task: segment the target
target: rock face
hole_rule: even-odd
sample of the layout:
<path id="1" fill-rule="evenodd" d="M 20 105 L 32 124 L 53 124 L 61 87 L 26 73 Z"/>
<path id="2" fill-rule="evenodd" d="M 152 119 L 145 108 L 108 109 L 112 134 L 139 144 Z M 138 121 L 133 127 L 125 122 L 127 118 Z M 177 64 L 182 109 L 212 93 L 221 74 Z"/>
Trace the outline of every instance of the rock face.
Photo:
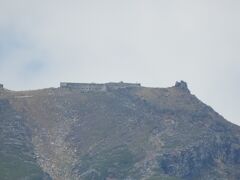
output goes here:
<path id="1" fill-rule="evenodd" d="M 236 180 L 240 179 L 240 128 L 227 121 L 210 107 L 203 103 L 190 93 L 186 83 L 182 81 L 169 88 L 158 88 L 132 87 L 116 89 L 109 91 L 96 91 L 85 93 L 77 89 L 60 88 L 21 92 L 4 91 L 0 95 L 0 141 L 1 145 L 0 150 L 0 179 L 33 179 L 80 180 L 165 180 L 181 180 L 220 179 Z M 17 167 L 22 167 L 26 170 L 16 171 L 24 173 L 17 173 L 12 177 L 10 172 Z M 15 166 L 19 159 L 21 159 L 21 166 Z"/>

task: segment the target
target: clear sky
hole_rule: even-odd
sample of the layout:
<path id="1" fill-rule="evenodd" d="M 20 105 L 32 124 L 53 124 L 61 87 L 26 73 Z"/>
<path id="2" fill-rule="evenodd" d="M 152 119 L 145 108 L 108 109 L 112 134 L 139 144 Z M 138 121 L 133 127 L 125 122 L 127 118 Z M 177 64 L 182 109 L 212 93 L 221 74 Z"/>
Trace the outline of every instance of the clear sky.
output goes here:
<path id="1" fill-rule="evenodd" d="M 83 82 L 102 82 L 115 81 L 138 82 L 145 86 L 158 87 L 166 87 L 174 85 L 176 80 L 187 80 L 190 91 L 229 120 L 240 125 L 240 10 L 240 1 L 234 0 L 41 0 L 37 1 L 29 0 L 0 0 L 0 82 L 10 89 L 17 90 L 50 87 L 57 87 L 60 81 Z"/>

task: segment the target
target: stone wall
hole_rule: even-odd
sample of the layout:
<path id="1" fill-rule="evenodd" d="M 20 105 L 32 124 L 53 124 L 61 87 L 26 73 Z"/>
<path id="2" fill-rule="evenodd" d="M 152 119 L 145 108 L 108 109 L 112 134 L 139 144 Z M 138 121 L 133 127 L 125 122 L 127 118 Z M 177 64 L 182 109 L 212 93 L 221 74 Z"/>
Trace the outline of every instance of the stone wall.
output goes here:
<path id="1" fill-rule="evenodd" d="M 77 89 L 78 89 L 85 92 L 92 91 L 106 91 L 106 85 L 104 84 L 87 83 L 69 83 L 61 82 L 60 85 L 61 88 Z"/>
<path id="2" fill-rule="evenodd" d="M 122 88 L 137 87 L 141 87 L 141 84 L 135 83 L 127 83 L 121 82 L 119 83 L 107 83 L 106 85 L 108 89 L 118 89 Z"/>
<path id="3" fill-rule="evenodd" d="M 122 82 L 118 83 L 107 83 L 103 84 L 89 83 L 75 83 L 61 82 L 60 85 L 61 88 L 75 89 L 79 89 L 79 90 L 84 92 L 95 91 L 103 91 L 114 90 L 123 88 L 136 87 L 141 87 L 141 84 L 135 83 L 126 83 Z"/>

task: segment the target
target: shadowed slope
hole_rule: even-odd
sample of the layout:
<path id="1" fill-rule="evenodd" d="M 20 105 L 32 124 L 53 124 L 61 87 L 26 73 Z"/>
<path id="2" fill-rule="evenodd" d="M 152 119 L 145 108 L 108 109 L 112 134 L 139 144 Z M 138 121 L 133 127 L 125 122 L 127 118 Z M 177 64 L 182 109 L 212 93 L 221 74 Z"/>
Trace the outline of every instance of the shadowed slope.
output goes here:
<path id="1" fill-rule="evenodd" d="M 1 143 L 0 150 L 0 179 L 4 180 L 25 179 L 50 179 L 42 170 L 38 164 L 37 165 L 36 157 L 34 153 L 34 148 L 31 142 L 31 133 L 25 124 L 22 116 L 13 109 L 12 108 L 9 103 L 7 99 L 0 99 L 0 145 Z"/>

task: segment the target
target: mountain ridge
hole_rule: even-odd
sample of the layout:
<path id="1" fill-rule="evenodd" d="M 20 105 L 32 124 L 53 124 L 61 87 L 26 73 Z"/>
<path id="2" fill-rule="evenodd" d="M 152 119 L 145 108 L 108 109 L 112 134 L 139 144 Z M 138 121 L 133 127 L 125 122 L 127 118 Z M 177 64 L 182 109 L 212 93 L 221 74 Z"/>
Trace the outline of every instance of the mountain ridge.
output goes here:
<path id="1" fill-rule="evenodd" d="M 128 87 L 99 91 L 83 92 L 76 88 L 53 88 L 30 91 L 17 91 L 0 90 L 0 100 L 8 102 L 7 110 L 11 108 L 19 115 L 16 121 L 24 123 L 27 127 L 30 134 L 27 141 L 33 148 L 31 150 L 35 165 L 40 167 L 41 178 L 62 179 L 90 179 L 94 180 L 115 179 L 124 179 L 128 180 L 145 179 L 240 179 L 240 174 L 237 170 L 240 166 L 240 127 L 227 121 L 210 107 L 201 102 L 196 96 L 192 95 L 185 82 L 176 82 L 174 87 L 164 88 Z M 9 117 L 5 117 L 0 121 L 8 122 Z M 9 116 L 17 117 L 12 111 Z M 26 173 L 25 179 L 30 175 Z"/>

